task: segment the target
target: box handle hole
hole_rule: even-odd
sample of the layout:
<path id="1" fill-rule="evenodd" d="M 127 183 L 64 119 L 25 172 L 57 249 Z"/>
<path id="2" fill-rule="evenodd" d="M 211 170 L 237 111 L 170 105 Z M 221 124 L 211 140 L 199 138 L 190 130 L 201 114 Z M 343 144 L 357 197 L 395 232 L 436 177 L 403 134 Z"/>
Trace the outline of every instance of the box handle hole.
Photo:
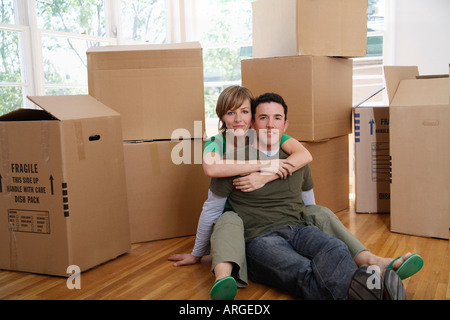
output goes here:
<path id="1" fill-rule="evenodd" d="M 100 135 L 92 135 L 89 137 L 89 141 L 96 141 L 100 140 Z"/>

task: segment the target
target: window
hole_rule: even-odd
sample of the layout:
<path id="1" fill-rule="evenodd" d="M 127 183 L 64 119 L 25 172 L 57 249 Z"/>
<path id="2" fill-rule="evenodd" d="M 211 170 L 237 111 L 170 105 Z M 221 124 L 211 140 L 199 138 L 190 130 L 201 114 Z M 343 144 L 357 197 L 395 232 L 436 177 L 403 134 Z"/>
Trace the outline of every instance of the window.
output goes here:
<path id="1" fill-rule="evenodd" d="M 168 43 L 168 13 L 166 1 L 156 0 L 142 0 L 140 1 L 121 1 L 121 6 L 123 38 L 126 41 L 135 41 L 153 43 Z"/>
<path id="2" fill-rule="evenodd" d="M 13 0 L 4 0 L 1 2 L 0 15 L 0 35 L 1 39 L 0 48 L 0 115 L 9 112 L 23 106 L 23 97 L 25 84 L 23 78 L 21 55 L 19 47 L 23 37 L 23 33 L 24 29 L 20 26 L 15 25 L 15 12 Z"/>
<path id="3" fill-rule="evenodd" d="M 8 24 L 14 24 L 15 22 L 14 5 L 13 0 L 2 0 L 1 2 L 2 4 L 0 14 L 1 14 L 0 21 L 1 23 Z"/>
<path id="4" fill-rule="evenodd" d="M 241 60 L 252 57 L 251 49 L 252 43 L 252 15 L 251 0 L 192 0 L 191 34 L 187 35 L 189 39 L 200 41 L 203 49 L 205 92 L 205 104 L 206 124 L 207 134 L 210 135 L 217 133 L 218 125 L 218 121 L 215 110 L 216 103 L 218 96 L 223 89 L 228 86 L 241 83 Z"/>
<path id="5" fill-rule="evenodd" d="M 38 28 L 46 30 L 50 30 L 82 34 L 93 36 L 106 36 L 104 0 L 65 1 L 57 0 L 36 0 L 36 5 Z"/>
<path id="6" fill-rule="evenodd" d="M 37 24 L 42 46 L 36 50 L 41 50 L 43 75 L 43 91 L 39 93 L 46 95 L 69 94 L 87 94 L 87 63 L 86 52 L 89 47 L 116 43 L 115 39 L 111 39 L 107 42 L 97 41 L 101 37 L 106 37 L 106 28 L 105 5 L 103 0 L 66 1 L 54 0 L 35 0 Z"/>
<path id="7" fill-rule="evenodd" d="M 362 58 L 357 58 L 353 59 L 354 64 L 353 81 L 353 103 L 356 104 L 371 95 L 371 94 L 384 87 L 383 62 L 383 45 L 385 25 L 384 23 L 385 7 L 385 0 L 369 0 L 368 5 L 368 17 L 367 26 L 368 30 L 367 39 L 367 56 Z M 386 105 L 386 93 L 384 89 L 383 94 L 378 94 L 364 105 Z"/>
<path id="8" fill-rule="evenodd" d="M 87 75 L 87 59 L 86 52 L 90 47 L 108 45 L 140 43 L 170 43 L 169 34 L 168 3 L 179 0 L 16 0 L 1 0 L 0 5 L 0 34 L 2 40 L 0 46 L 0 115 L 21 107 L 35 107 L 26 99 L 26 95 L 87 94 L 88 90 Z"/>
<path id="9" fill-rule="evenodd" d="M 0 114 L 6 113 L 21 107 L 23 106 L 23 88 L 25 84 L 23 83 L 22 78 L 21 63 L 19 49 L 19 38 L 22 34 L 20 32 L 7 30 L 0 30 L 1 39 L 2 39 L 0 46 Z"/>

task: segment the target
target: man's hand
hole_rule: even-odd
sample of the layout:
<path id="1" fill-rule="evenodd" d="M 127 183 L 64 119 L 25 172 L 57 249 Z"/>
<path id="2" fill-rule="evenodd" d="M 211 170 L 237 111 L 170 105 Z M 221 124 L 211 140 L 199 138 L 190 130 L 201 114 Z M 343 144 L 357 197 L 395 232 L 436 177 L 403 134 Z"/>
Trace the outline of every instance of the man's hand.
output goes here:
<path id="1" fill-rule="evenodd" d="M 235 188 L 240 190 L 244 192 L 249 192 L 254 191 L 261 188 L 268 182 L 274 179 L 271 175 L 266 174 L 262 174 L 259 172 L 256 172 L 237 178 L 233 180 L 233 184 Z M 274 175 L 272 175 L 276 177 L 278 176 Z"/>
<path id="2" fill-rule="evenodd" d="M 172 261 L 176 261 L 174 264 L 174 266 L 182 266 L 195 264 L 201 261 L 201 257 L 197 257 L 192 255 L 193 254 L 189 254 L 185 253 L 187 254 L 176 254 L 169 256 L 168 260 Z"/>

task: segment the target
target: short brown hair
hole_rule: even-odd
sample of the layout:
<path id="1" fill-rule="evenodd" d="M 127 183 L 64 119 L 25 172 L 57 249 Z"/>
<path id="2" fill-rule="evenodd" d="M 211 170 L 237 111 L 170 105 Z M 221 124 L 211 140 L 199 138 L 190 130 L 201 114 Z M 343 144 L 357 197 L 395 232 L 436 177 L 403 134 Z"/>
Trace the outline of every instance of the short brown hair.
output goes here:
<path id="1" fill-rule="evenodd" d="M 259 104 L 264 103 L 272 102 L 279 103 L 283 108 L 284 109 L 285 121 L 287 120 L 287 116 L 288 108 L 283 98 L 279 95 L 275 93 L 269 93 L 271 92 L 262 94 L 255 99 L 252 104 L 252 118 L 254 121 L 254 116 L 256 112 L 256 109 Z"/>
<path id="2" fill-rule="evenodd" d="M 252 104 L 254 97 L 250 90 L 245 87 L 236 85 L 228 87 L 221 92 L 217 101 L 216 108 L 216 113 L 219 119 L 219 131 L 223 132 L 227 129 L 225 124 L 222 120 L 222 118 L 227 112 L 232 111 L 242 106 L 242 105 L 247 99 Z"/>

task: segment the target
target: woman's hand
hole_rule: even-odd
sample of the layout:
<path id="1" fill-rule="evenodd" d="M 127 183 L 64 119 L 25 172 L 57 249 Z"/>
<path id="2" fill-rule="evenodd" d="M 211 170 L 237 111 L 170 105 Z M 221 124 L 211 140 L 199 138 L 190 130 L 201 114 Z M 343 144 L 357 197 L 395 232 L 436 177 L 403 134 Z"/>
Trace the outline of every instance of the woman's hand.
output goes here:
<path id="1" fill-rule="evenodd" d="M 261 171 L 262 172 L 277 174 L 278 175 L 280 179 L 285 179 L 293 173 L 296 165 L 287 159 L 275 159 L 277 160 L 272 160 L 268 161 L 268 165 L 262 168 Z"/>
<path id="2" fill-rule="evenodd" d="M 174 266 L 180 266 L 196 264 L 196 263 L 200 262 L 201 258 L 201 257 L 194 256 L 191 254 L 186 254 L 188 253 L 184 254 L 176 254 L 169 256 L 168 260 L 172 261 L 176 261 L 174 264 Z"/>

